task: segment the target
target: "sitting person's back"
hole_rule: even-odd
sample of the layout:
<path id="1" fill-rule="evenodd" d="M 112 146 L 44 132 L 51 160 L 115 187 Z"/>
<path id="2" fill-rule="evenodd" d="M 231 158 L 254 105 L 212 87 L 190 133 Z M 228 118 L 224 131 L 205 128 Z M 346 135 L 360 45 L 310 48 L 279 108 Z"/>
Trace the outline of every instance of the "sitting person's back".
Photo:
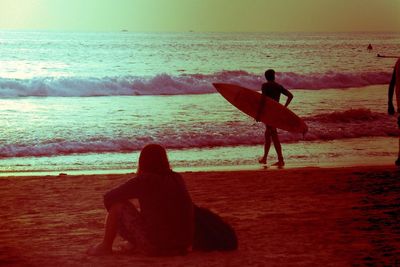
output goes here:
<path id="1" fill-rule="evenodd" d="M 151 144 L 145 147 L 140 153 L 138 175 L 119 186 L 111 190 L 104 195 L 104 203 L 109 213 L 107 218 L 103 242 L 89 249 L 88 254 L 95 255 L 112 253 L 112 245 L 117 232 L 125 239 L 129 241 L 137 250 L 153 255 L 177 255 L 186 253 L 187 249 L 192 245 L 194 228 L 193 207 L 192 201 L 180 174 L 173 172 L 170 168 L 165 149 L 158 145 Z M 140 211 L 135 208 L 128 199 L 139 199 Z"/>
<path id="2" fill-rule="evenodd" d="M 116 203 L 130 199 L 138 198 L 140 206 L 140 215 L 143 221 L 144 229 L 146 237 L 155 253 L 162 253 L 169 250 L 184 250 L 191 245 L 193 233 L 193 205 L 181 175 L 172 171 L 163 175 L 152 173 L 143 173 L 105 194 L 104 198 L 104 202 L 107 209 Z"/>

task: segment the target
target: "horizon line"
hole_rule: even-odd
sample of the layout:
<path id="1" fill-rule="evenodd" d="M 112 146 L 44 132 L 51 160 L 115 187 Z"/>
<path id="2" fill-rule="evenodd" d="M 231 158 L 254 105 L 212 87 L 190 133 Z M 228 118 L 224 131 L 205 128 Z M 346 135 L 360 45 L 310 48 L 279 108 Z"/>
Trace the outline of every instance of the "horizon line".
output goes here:
<path id="1" fill-rule="evenodd" d="M 65 32 L 98 33 L 400 33 L 400 31 L 390 30 L 364 30 L 342 31 L 335 31 L 329 30 L 325 31 L 319 30 L 309 30 L 287 31 L 280 31 L 276 30 L 264 31 L 220 31 L 216 30 L 212 31 L 182 30 L 163 30 L 165 31 L 157 30 L 147 30 L 149 31 L 141 30 L 131 30 L 123 28 L 119 30 L 91 30 L 53 29 L 31 29 L 9 28 L 0 28 L 0 31 L 19 32 L 17 31 L 24 32 Z"/>

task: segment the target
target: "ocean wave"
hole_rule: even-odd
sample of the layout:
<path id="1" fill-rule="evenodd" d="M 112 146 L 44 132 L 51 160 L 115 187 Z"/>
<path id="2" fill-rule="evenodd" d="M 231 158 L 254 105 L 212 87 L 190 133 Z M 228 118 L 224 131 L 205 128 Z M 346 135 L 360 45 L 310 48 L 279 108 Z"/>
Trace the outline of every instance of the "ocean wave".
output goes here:
<path id="1" fill-rule="evenodd" d="M 314 141 L 323 140 L 330 140 L 350 138 L 373 137 L 398 136 L 399 132 L 397 125 L 395 116 L 389 116 L 385 113 L 373 112 L 368 109 L 361 108 L 357 109 L 352 109 L 341 111 L 336 111 L 323 114 L 320 114 L 304 118 L 309 127 L 309 131 L 304 140 L 310 140 Z"/>
<path id="2" fill-rule="evenodd" d="M 52 77 L 25 79 L 0 78 L 0 97 L 17 97 L 36 96 L 41 97 L 50 96 L 73 97 L 106 96 L 162 95 L 176 95 L 199 94 L 214 93 L 215 90 L 211 83 L 217 82 L 230 83 L 241 85 L 250 88 L 259 88 L 264 81 L 262 75 L 254 74 L 238 70 L 240 71 L 223 71 L 212 74 L 184 74 L 175 76 L 166 74 L 161 74 L 150 77 L 127 76 L 119 77 L 89 78 L 85 77 L 62 77 L 56 78 Z M 277 79 L 289 89 L 305 89 L 309 90 L 335 88 L 341 88 L 362 87 L 371 85 L 388 84 L 392 73 L 384 72 L 340 73 L 331 72 L 325 73 L 301 74 L 290 72 L 277 73 Z"/>
<path id="3" fill-rule="evenodd" d="M 382 120 L 387 120 L 387 115 L 383 113 L 373 112 L 369 109 L 363 108 L 356 109 L 352 109 L 341 111 L 335 111 L 328 113 L 320 114 L 308 117 L 305 120 L 310 122 L 313 121 L 321 123 L 348 123 L 363 122 Z"/>
<path id="4" fill-rule="evenodd" d="M 159 143 L 170 149 L 180 149 L 248 145 L 261 145 L 263 141 L 263 134 L 264 128 L 261 124 L 232 122 L 227 124 L 206 124 L 199 127 L 189 127 L 175 131 L 168 130 L 164 131 L 155 131 L 148 136 L 133 136 L 129 138 L 115 138 L 108 136 L 92 136 L 86 140 L 65 140 L 61 139 L 45 140 L 32 144 L 10 144 L 0 146 L 0 157 L 4 158 L 11 157 L 34 157 L 77 154 L 100 153 L 120 153 L 138 151 L 147 143 Z M 374 112 L 368 109 L 351 109 L 326 113 L 303 118 L 309 127 L 309 132 L 305 135 L 280 131 L 280 140 L 284 143 L 290 143 L 302 141 L 321 141 L 351 138 L 399 136 L 395 116 L 389 116 L 384 113 Z"/>

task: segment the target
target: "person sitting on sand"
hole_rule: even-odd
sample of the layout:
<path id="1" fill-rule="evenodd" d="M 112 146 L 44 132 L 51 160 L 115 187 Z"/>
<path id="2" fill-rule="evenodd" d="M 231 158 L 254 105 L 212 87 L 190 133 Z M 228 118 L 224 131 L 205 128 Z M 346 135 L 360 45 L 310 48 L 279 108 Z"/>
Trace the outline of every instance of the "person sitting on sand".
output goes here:
<path id="1" fill-rule="evenodd" d="M 188 248 L 192 245 L 194 230 L 193 203 L 181 175 L 171 170 L 166 151 L 162 146 L 155 144 L 148 144 L 142 150 L 139 157 L 137 176 L 133 178 L 106 193 L 104 197 L 104 204 L 108 212 L 106 219 L 104 236 L 102 242 L 88 249 L 87 254 L 92 255 L 102 255 L 112 253 L 113 242 L 118 232 L 123 239 L 128 240 L 132 250 L 143 254 L 156 256 L 181 255 L 186 254 Z M 130 199 L 138 199 L 139 209 L 129 202 Z"/>
<path id="2" fill-rule="evenodd" d="M 281 85 L 275 81 L 275 71 L 272 69 L 270 69 L 265 72 L 265 77 L 267 82 L 262 85 L 261 91 L 264 96 L 269 97 L 278 102 L 279 102 L 281 94 L 284 94 L 287 98 L 285 105 L 286 108 L 290 103 L 294 96 L 286 89 Z M 267 125 L 266 126 L 265 134 L 264 155 L 259 159 L 259 163 L 263 164 L 267 164 L 267 159 L 271 144 L 271 139 L 273 143 L 278 157 L 278 161 L 273 166 L 283 167 L 285 163 L 283 158 L 281 145 L 277 131 L 277 129 L 271 126 Z M 263 109 L 263 105 L 261 104 L 259 108 L 257 118 L 256 116 L 256 121 L 259 121 L 258 117 L 259 118 Z M 262 103 L 265 101 L 260 101 Z"/>
<path id="3" fill-rule="evenodd" d="M 395 114 L 395 109 L 393 105 L 393 97 L 395 89 L 396 87 L 396 94 L 400 94 L 400 57 L 395 64 L 391 80 L 389 85 L 388 92 L 388 112 L 391 116 Z M 400 130 L 400 106 L 399 99 L 400 101 L 400 96 L 396 95 L 397 101 L 397 111 L 399 114 L 397 121 L 397 123 Z M 399 139 L 399 146 L 398 157 L 395 163 L 398 166 L 400 166 L 400 136 Z"/>

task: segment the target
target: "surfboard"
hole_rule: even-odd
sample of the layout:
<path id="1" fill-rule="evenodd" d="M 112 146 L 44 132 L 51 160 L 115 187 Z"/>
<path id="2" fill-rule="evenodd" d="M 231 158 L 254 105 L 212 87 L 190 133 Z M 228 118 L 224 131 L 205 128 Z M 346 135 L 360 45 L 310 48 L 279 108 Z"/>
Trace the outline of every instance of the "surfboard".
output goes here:
<path id="1" fill-rule="evenodd" d="M 234 106 L 246 114 L 255 119 L 257 115 L 262 100 L 263 102 L 263 110 L 261 110 L 259 120 L 267 125 L 291 132 L 300 133 L 307 133 L 308 128 L 304 121 L 293 112 L 281 104 L 253 90 L 236 85 L 221 83 L 214 83 L 213 85 L 220 94 L 229 102 Z"/>

